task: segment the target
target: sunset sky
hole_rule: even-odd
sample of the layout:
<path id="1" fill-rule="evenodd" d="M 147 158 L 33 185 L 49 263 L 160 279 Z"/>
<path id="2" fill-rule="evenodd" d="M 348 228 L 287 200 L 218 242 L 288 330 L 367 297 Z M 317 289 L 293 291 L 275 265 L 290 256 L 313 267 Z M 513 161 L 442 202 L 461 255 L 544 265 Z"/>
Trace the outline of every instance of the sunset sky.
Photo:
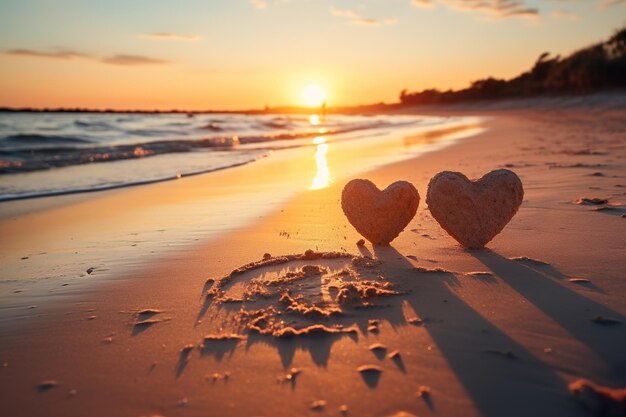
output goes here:
<path id="1" fill-rule="evenodd" d="M 441 89 L 465 87 L 470 81 L 488 76 L 511 77 L 530 67 L 540 53 L 546 51 L 563 54 L 601 40 L 626 23 L 626 0 L 211 0 L 1 0 L 0 5 L 0 106 L 67 106 L 154 109 L 238 109 L 303 104 L 302 93 L 308 84 L 322 85 L 330 106 L 395 101 L 402 89 L 416 90 L 432 87 Z"/>

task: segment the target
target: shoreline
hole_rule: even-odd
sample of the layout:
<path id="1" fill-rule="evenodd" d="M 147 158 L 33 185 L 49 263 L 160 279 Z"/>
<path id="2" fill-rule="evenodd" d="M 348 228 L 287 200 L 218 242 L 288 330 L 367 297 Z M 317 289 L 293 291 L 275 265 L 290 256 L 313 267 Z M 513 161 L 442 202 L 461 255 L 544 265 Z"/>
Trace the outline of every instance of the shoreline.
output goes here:
<path id="1" fill-rule="evenodd" d="M 0 372 L 3 395 L 2 409 L 44 416 L 49 408 L 74 416 L 91 408 L 98 416 L 116 412 L 121 415 L 207 415 L 256 415 L 260 411 L 269 415 L 317 415 L 308 405 L 314 400 L 326 400 L 329 415 L 344 403 L 354 415 L 381 416 L 403 410 L 420 415 L 587 415 L 568 395 L 567 383 L 581 376 L 612 387 L 626 385 L 626 364 L 619 348 L 624 345 L 623 324 L 603 327 L 590 320 L 597 315 L 624 320 L 626 285 L 620 272 L 626 268 L 620 232 L 624 230 L 624 170 L 623 111 L 599 109 L 597 113 L 563 109 L 550 113 L 528 110 L 499 115 L 486 121 L 489 130 L 441 150 L 366 171 L 363 175 L 382 187 L 400 178 L 413 182 L 423 198 L 415 218 L 389 248 L 366 246 L 362 251 L 382 260 L 381 273 L 412 291 L 388 309 L 373 309 L 346 319 L 357 324 L 357 340 L 346 337 L 316 338 L 282 343 L 269 338 L 253 337 L 209 352 L 191 353 L 189 362 L 181 362 L 181 349 L 210 333 L 229 332 L 231 309 L 203 309 L 202 288 L 207 278 L 222 276 L 242 265 L 262 258 L 264 253 L 283 255 L 313 250 L 358 252 L 358 235 L 346 221 L 337 203 L 344 180 L 322 189 L 303 192 L 253 223 L 207 242 L 172 253 L 168 257 L 84 294 L 80 304 L 60 306 L 46 316 L 2 338 L 0 358 L 9 365 Z M 474 178 L 500 166 L 515 170 L 523 180 L 527 195 L 519 213 L 485 251 L 464 251 L 437 226 L 425 207 L 426 184 L 433 174 L 444 169 L 459 170 Z M 404 370 L 387 360 L 376 359 L 368 348 L 374 341 L 401 352 Z M 135 334 L 135 312 L 145 308 L 156 309 L 164 319 Z M 363 382 L 354 368 L 371 362 L 384 369 L 375 387 Z M 593 211 L 594 207 L 574 204 L 576 197 L 609 197 L 611 210 Z M 273 381 L 293 366 L 303 371 L 293 389 Z M 60 384 L 46 393 L 36 392 L 36 384 L 52 378 Z M 419 386 L 429 386 L 431 403 L 414 396 Z M 380 332 L 373 334 L 366 330 L 369 319 L 381 320 Z M 446 273 L 408 272 L 414 268 L 443 268 Z M 407 324 L 411 316 L 425 319 L 424 327 Z M 267 404 L 266 397 L 286 396 L 286 402 Z M 116 194 L 112 193 L 99 200 L 103 211 Z M 567 281 L 575 277 L 589 279 L 586 285 Z M 78 394 L 67 400 L 67 391 L 78 387 Z M 211 373 L 232 376 L 211 381 Z M 53 210 L 75 213 L 69 206 Z M 486 271 L 482 279 L 470 273 Z M 65 223 L 81 221 L 70 215 Z M 602 124 L 593 118 L 602 115 Z"/>
<path id="2" fill-rule="evenodd" d="M 10 312 L 36 305 L 38 309 L 46 306 L 45 295 L 52 293 L 59 295 L 73 287 L 87 290 L 90 284 L 84 278 L 97 279 L 94 284 L 142 268 L 149 260 L 186 250 L 199 242 L 205 242 L 250 225 L 278 210 L 295 196 L 315 187 L 323 187 L 372 166 L 381 165 L 438 150 L 480 131 L 480 119 L 465 117 L 452 122 L 376 132 L 363 138 L 351 137 L 281 151 L 262 159 L 230 169 L 216 170 L 207 175 L 189 176 L 172 181 L 156 182 L 137 187 L 129 186 L 89 193 L 66 194 L 38 199 L 22 199 L 0 202 L 0 233 L 13 239 L 0 241 L 0 260 L 4 266 L 0 298 L 4 307 L 0 317 L 0 323 L 8 323 L 16 317 Z M 353 160 L 349 165 L 339 162 L 349 157 Z M 293 173 L 288 179 L 281 174 L 285 170 Z"/>

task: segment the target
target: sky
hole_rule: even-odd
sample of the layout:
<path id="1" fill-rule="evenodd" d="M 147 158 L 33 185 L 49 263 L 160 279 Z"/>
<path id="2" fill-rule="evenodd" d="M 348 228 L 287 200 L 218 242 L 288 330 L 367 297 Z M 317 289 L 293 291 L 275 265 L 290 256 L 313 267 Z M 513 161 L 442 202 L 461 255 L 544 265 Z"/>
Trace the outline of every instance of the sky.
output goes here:
<path id="1" fill-rule="evenodd" d="M 471 81 L 487 77 L 509 78 L 529 69 L 541 53 L 565 54 L 605 39 L 626 23 L 626 0 L 0 0 L 0 106 L 117 108 L 122 109 L 224 109 L 235 110 L 306 104 L 302 94 L 310 84 L 323 88 L 329 106 L 350 105 L 397 101 L 401 90 L 465 88 Z"/>

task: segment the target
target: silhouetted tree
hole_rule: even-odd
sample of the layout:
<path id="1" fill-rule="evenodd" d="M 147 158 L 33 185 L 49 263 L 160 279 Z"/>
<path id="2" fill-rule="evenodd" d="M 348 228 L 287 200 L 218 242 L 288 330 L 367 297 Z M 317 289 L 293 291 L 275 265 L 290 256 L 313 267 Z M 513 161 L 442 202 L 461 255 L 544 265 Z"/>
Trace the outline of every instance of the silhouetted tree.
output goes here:
<path id="1" fill-rule="evenodd" d="M 608 40 L 577 51 L 564 58 L 558 56 L 552 57 L 549 52 L 541 53 L 530 70 L 508 80 L 497 79 L 492 77 L 475 81 L 466 89 L 441 92 L 435 89 L 426 89 L 419 92 L 409 92 L 406 88 L 400 92 L 400 102 L 404 105 L 410 105 L 440 103 L 450 103 L 462 101 L 487 100 L 555 93 L 583 93 L 605 89 L 626 87 L 626 27 L 617 30 Z"/>

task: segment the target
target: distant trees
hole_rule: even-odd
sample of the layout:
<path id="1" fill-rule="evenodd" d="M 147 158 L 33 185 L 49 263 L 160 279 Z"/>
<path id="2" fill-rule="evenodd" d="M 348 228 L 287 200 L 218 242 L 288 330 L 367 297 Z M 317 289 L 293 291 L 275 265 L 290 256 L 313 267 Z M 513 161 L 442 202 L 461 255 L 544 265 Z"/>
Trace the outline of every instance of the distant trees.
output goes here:
<path id="1" fill-rule="evenodd" d="M 626 26 L 618 31 L 608 40 L 577 51 L 564 58 L 558 56 L 552 57 L 547 51 L 541 54 L 530 70 L 508 80 L 498 79 L 490 77 L 472 82 L 468 89 L 441 91 L 434 89 L 428 89 L 417 92 L 410 92 L 405 89 L 400 92 L 400 103 L 406 105 L 449 103 L 467 101 L 490 100 L 519 97 L 528 97 L 545 94 L 584 93 L 613 88 L 626 88 Z"/>

